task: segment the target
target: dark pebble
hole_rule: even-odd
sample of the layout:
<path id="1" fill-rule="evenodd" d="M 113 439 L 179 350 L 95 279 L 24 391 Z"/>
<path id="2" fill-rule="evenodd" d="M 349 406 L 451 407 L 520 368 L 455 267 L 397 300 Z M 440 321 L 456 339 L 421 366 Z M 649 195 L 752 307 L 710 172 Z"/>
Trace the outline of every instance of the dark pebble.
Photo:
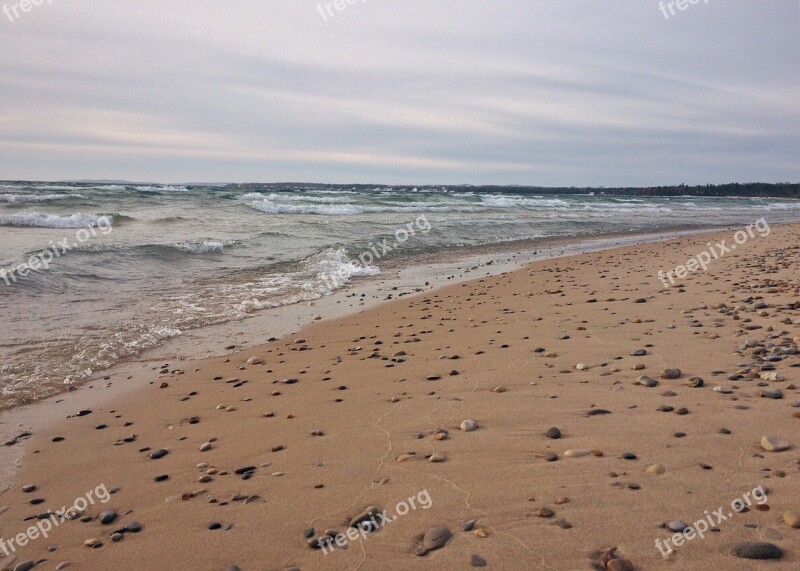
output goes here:
<path id="1" fill-rule="evenodd" d="M 471 557 L 470 564 L 472 567 L 484 567 L 487 565 L 487 561 L 481 557 L 475 554 L 474 553 Z"/>
<path id="2" fill-rule="evenodd" d="M 553 439 L 557 439 L 561 438 L 562 434 L 560 430 L 556 427 L 552 427 L 547 430 L 546 434 L 545 434 L 547 438 Z"/>
<path id="3" fill-rule="evenodd" d="M 735 545 L 732 551 L 733 555 L 740 558 L 758 560 L 764 560 L 779 559 L 783 557 L 783 550 L 774 544 L 757 542 L 743 542 Z"/>
<path id="4" fill-rule="evenodd" d="M 461 524 L 460 529 L 465 532 L 468 532 L 473 530 L 475 525 L 478 521 L 476 519 L 472 519 Z"/>

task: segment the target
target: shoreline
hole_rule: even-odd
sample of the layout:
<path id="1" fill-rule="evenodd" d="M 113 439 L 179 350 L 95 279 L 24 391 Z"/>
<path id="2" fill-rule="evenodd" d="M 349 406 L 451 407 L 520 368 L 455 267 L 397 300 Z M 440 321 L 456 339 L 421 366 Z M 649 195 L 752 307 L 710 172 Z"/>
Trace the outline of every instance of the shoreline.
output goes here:
<path id="1" fill-rule="evenodd" d="M 449 262 L 463 272 L 440 273 L 421 294 L 383 302 L 405 292 L 382 278 L 360 286 L 373 289 L 362 307 L 359 286 L 328 299 L 331 307 L 296 307 L 291 320 L 281 313 L 287 332 L 272 342 L 240 345 L 235 352 L 197 360 L 158 359 L 132 363 L 110 374 L 114 389 L 84 389 L 4 415 L 3 430 L 29 413 L 39 417 L 31 438 L 3 451 L 24 456 L 0 501 L 1 537 L 20 530 L 31 509 L 18 485 L 36 484 L 36 495 L 52 508 L 101 484 L 121 490 L 109 500 L 124 525 L 141 521 L 145 531 L 112 543 L 90 508 L 87 522 L 59 526 L 55 554 L 45 554 L 42 540 L 20 553 L 31 560 L 74 561 L 79 569 L 105 569 L 110 551 L 119 569 L 157 568 L 166 554 L 179 565 L 211 570 L 276 568 L 325 569 L 464 569 L 472 553 L 498 567 L 586 568 L 595 552 L 615 546 L 640 569 L 657 568 L 661 557 L 652 541 L 672 535 L 658 521 L 691 520 L 763 484 L 773 510 L 754 509 L 738 515 L 720 531 L 677 551 L 672 569 L 694 569 L 699 561 L 731 566 L 731 547 L 756 537 L 782 546 L 784 555 L 771 569 L 789 569 L 798 562 L 798 531 L 779 523 L 784 511 L 798 510 L 796 488 L 800 465 L 795 459 L 800 393 L 794 383 L 800 317 L 791 309 L 800 292 L 792 270 L 800 259 L 799 224 L 774 226 L 770 238 L 756 239 L 667 291 L 655 275 L 701 251 L 706 235 L 728 239 L 731 229 L 672 237 L 630 237 L 630 244 L 584 243 L 562 256 L 531 261 L 507 253 L 489 266 Z M 308 548 L 302 530 L 344 529 L 351 518 L 371 505 L 388 508 L 425 492 L 432 507 L 399 516 L 388 528 L 327 555 Z M 453 540 L 423 559 L 414 554 L 414 534 L 446 526 Z M 759 445 L 762 435 L 790 440 L 789 452 L 767 452 Z M 751 348 L 769 347 L 795 348 L 773 364 Z M 413 291 L 420 284 L 416 266 L 394 276 Z M 459 531 L 459 526 L 474 519 L 480 534 Z M 634 380 L 642 373 L 659 380 L 652 386 Z M 464 419 L 475 419 L 477 431 L 460 429 Z M 75 414 L 99 394 L 86 417 Z M 782 399 L 763 398 L 764 389 L 781 392 Z M 164 448 L 166 458 L 150 459 L 151 451 Z M 678 367 L 677 380 L 658 371 Z M 83 545 L 90 539 L 102 545 L 94 552 Z M 694 389 L 689 380 L 699 377 L 706 381 Z M 312 321 L 298 329 L 302 312 Z M 265 339 L 248 327 L 249 339 Z M 135 444 L 121 442 L 133 432 Z"/>
<path id="2" fill-rule="evenodd" d="M 691 228 L 649 234 L 635 233 L 604 234 L 578 240 L 554 238 L 527 242 L 528 250 L 519 250 L 519 242 L 508 248 L 502 243 L 482 246 L 479 253 L 471 253 L 466 248 L 450 262 L 437 261 L 438 254 L 431 254 L 412 264 L 413 259 L 386 259 L 389 263 L 380 275 L 355 279 L 330 295 L 308 302 L 302 302 L 259 311 L 249 318 L 187 331 L 161 346 L 146 351 L 134 359 L 127 359 L 93 375 L 70 390 L 29 403 L 0 410 L 0 446 L 21 433 L 48 430 L 63 421 L 68 411 L 108 405 L 147 386 L 149 374 L 164 362 L 191 362 L 231 356 L 243 351 L 255 349 L 273 339 L 279 341 L 320 320 L 336 319 L 366 311 L 386 302 L 460 283 L 522 269 L 535 262 L 615 249 L 636 244 L 651 244 L 686 237 L 730 231 L 737 227 L 723 228 Z M 10 458 L 0 458 L 0 482 L 8 482 L 5 486 L 0 485 L 0 495 L 11 485 L 27 446 L 24 440 L 14 446 Z M 233 340 L 247 338 L 231 350 L 226 350 Z M 124 382 L 107 382 L 112 377 L 126 377 Z M 211 341 L 217 338 L 226 338 L 222 344 Z M 470 275 L 485 269 L 484 275 Z M 351 301 L 356 299 L 360 301 L 355 307 Z"/>

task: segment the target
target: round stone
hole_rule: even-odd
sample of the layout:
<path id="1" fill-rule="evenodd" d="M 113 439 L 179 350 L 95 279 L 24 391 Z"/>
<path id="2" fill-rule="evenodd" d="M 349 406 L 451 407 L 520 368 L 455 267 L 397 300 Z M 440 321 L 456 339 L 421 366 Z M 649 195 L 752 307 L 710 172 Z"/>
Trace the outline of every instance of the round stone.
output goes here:
<path id="1" fill-rule="evenodd" d="M 560 430 L 556 427 L 552 427 L 547 430 L 546 434 L 545 434 L 547 438 L 553 439 L 557 439 L 561 438 L 562 434 Z"/>
<path id="2" fill-rule="evenodd" d="M 460 428 L 462 431 L 469 432 L 476 430 L 478 428 L 478 424 L 475 420 L 471 419 L 467 419 L 461 422 Z"/>
<path id="3" fill-rule="evenodd" d="M 667 527 L 672 531 L 677 533 L 681 533 L 689 527 L 686 523 L 680 520 L 673 520 L 667 523 Z"/>
<path id="4" fill-rule="evenodd" d="M 654 379 L 646 375 L 642 375 L 637 378 L 636 384 L 650 388 L 656 387 L 660 383 Z"/>
<path id="5" fill-rule="evenodd" d="M 698 388 L 703 387 L 704 383 L 704 380 L 700 377 L 692 377 L 688 379 L 686 383 L 688 387 L 694 388 Z"/>

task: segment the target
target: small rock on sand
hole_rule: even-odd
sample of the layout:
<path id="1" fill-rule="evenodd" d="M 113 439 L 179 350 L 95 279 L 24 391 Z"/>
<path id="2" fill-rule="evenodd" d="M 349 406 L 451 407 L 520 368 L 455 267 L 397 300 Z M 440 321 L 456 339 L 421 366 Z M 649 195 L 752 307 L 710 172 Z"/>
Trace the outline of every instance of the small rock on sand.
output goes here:
<path id="1" fill-rule="evenodd" d="M 470 560 L 470 565 L 473 567 L 478 567 L 478 568 L 487 566 L 487 561 L 478 555 L 473 553 Z"/>
<path id="2" fill-rule="evenodd" d="M 552 439 L 557 439 L 561 438 L 562 434 L 560 430 L 556 427 L 550 427 L 545 434 L 546 437 Z"/>
<path id="3" fill-rule="evenodd" d="M 478 428 L 478 424 L 475 420 L 471 419 L 466 419 L 461 423 L 460 428 L 462 431 L 469 432 L 476 430 Z"/>
<path id="4" fill-rule="evenodd" d="M 787 450 L 791 447 L 790 444 L 776 437 L 771 437 L 763 436 L 761 442 L 762 448 L 768 451 L 775 452 L 779 452 Z"/>
<path id="5" fill-rule="evenodd" d="M 783 517 L 785 524 L 791 528 L 800 528 L 800 513 L 790 510 L 785 512 Z"/>
<path id="6" fill-rule="evenodd" d="M 637 378 L 636 384 L 650 388 L 656 387 L 660 383 L 654 379 L 646 375 L 642 375 Z"/>
<path id="7" fill-rule="evenodd" d="M 582 449 L 572 449 L 564 452 L 564 456 L 574 458 L 589 456 L 592 453 L 588 450 Z"/>
<path id="8" fill-rule="evenodd" d="M 429 551 L 435 550 L 441 548 L 449 541 L 452 536 L 451 532 L 447 528 L 441 527 L 436 527 L 428 530 L 424 535 L 422 542 L 423 546 Z"/>
<path id="9" fill-rule="evenodd" d="M 744 542 L 736 544 L 732 550 L 732 554 L 736 557 L 745 559 L 762 560 L 768 560 L 779 559 L 783 557 L 783 550 L 779 547 L 771 543 L 755 542 Z"/>

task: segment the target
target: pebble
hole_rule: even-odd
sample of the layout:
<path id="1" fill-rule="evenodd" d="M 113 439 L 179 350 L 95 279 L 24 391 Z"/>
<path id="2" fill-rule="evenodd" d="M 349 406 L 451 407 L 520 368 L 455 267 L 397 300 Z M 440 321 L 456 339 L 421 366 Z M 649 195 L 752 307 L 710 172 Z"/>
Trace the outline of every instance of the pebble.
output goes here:
<path id="1" fill-rule="evenodd" d="M 159 459 L 165 456 L 169 453 L 166 449 L 161 449 L 151 452 L 150 457 L 152 459 Z"/>
<path id="2" fill-rule="evenodd" d="M 446 456 L 443 452 L 439 452 L 437 451 L 432 454 L 429 459 L 429 462 L 434 463 L 438 463 L 443 462 L 446 460 Z"/>
<path id="3" fill-rule="evenodd" d="M 629 354 L 632 356 L 645 356 L 647 353 L 646 349 L 639 348 L 634 350 Z"/>
<path id="4" fill-rule="evenodd" d="M 656 464 L 648 467 L 646 470 L 647 473 L 655 475 L 661 475 L 665 473 L 666 469 L 663 464 Z"/>
<path id="5" fill-rule="evenodd" d="M 695 388 L 699 388 L 704 386 L 704 380 L 700 377 L 692 377 L 688 379 L 686 383 L 688 387 Z"/>
<path id="6" fill-rule="evenodd" d="M 650 388 L 658 386 L 658 381 L 646 375 L 642 375 L 637 378 L 636 384 Z"/>
<path id="7" fill-rule="evenodd" d="M 785 524 L 791 528 L 800 528 L 800 514 L 797 512 L 789 510 L 784 513 L 783 518 Z"/>
<path id="8" fill-rule="evenodd" d="M 790 444 L 784 441 L 777 437 L 770 437 L 764 436 L 761 440 L 761 444 L 762 448 L 768 451 L 775 452 L 779 452 L 784 451 L 790 449 Z"/>
<path id="9" fill-rule="evenodd" d="M 460 429 L 465 432 L 470 432 L 475 430 L 478 428 L 478 424 L 475 420 L 471 419 L 465 419 L 460 425 Z"/>
<path id="10" fill-rule="evenodd" d="M 674 532 L 679 533 L 690 527 L 686 523 L 680 520 L 673 520 L 667 523 L 667 528 Z"/>
<path id="11" fill-rule="evenodd" d="M 546 437 L 552 439 L 557 439 L 561 438 L 562 434 L 560 430 L 556 427 L 550 427 L 545 434 Z"/>
<path id="12" fill-rule="evenodd" d="M 670 369 L 666 369 L 662 372 L 661 379 L 678 379 L 681 375 L 681 369 L 668 368 Z"/>
<path id="13" fill-rule="evenodd" d="M 476 519 L 472 519 L 461 524 L 460 529 L 465 532 L 469 532 L 473 530 L 475 525 L 478 521 Z"/>
<path id="14" fill-rule="evenodd" d="M 564 456 L 574 458 L 589 456 L 592 453 L 588 450 L 582 449 L 571 449 L 564 452 Z"/>
<path id="15" fill-rule="evenodd" d="M 762 398 L 765 398 L 778 400 L 783 399 L 783 392 L 779 389 L 765 389 L 761 394 Z"/>
<path id="16" fill-rule="evenodd" d="M 448 528 L 440 527 L 436 527 L 428 530 L 424 535 L 422 543 L 426 550 L 430 551 L 442 548 L 451 539 L 452 535 Z"/>
<path id="17" fill-rule="evenodd" d="M 213 448 L 213 444 L 210 442 L 205 442 L 205 443 L 201 445 L 200 450 L 201 452 L 205 452 L 210 450 Z"/>
<path id="18" fill-rule="evenodd" d="M 766 560 L 779 559 L 783 557 L 783 550 L 774 544 L 761 542 L 745 542 L 736 544 L 732 550 L 732 554 L 736 557 L 747 559 L 760 560 Z"/>
<path id="19" fill-rule="evenodd" d="M 587 412 L 587 416 L 594 416 L 607 415 L 612 413 L 608 410 L 604 409 L 591 409 L 591 410 Z"/>
<path id="20" fill-rule="evenodd" d="M 20 563 L 15 566 L 13 571 L 29 571 L 34 568 L 35 563 L 32 561 L 25 561 Z"/>
<path id="21" fill-rule="evenodd" d="M 99 516 L 99 520 L 101 524 L 106 525 L 112 523 L 116 520 L 118 516 L 115 510 L 108 510 L 102 512 Z"/>
<path id="22" fill-rule="evenodd" d="M 470 565 L 473 567 L 486 567 L 488 562 L 477 554 L 472 554 L 470 561 Z"/>

